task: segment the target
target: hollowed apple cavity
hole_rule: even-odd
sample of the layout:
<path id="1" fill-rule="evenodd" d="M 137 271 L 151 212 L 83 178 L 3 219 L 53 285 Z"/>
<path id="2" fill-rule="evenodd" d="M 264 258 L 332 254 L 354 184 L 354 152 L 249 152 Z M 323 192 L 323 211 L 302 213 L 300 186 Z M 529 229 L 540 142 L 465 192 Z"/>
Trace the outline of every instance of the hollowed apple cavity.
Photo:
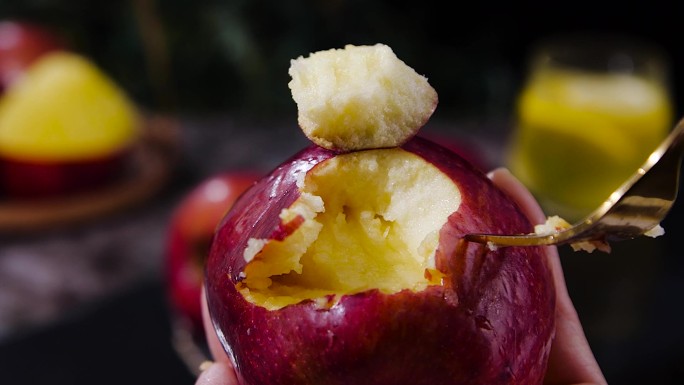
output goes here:
<path id="1" fill-rule="evenodd" d="M 405 290 L 420 291 L 431 285 L 441 285 L 443 276 L 435 267 L 434 255 L 439 242 L 439 232 L 451 214 L 458 209 L 461 199 L 460 191 L 451 179 L 434 166 L 418 156 L 398 148 L 355 152 L 336 156 L 318 165 L 308 172 L 298 184 L 301 195 L 291 206 L 281 212 L 280 218 L 285 228 L 291 226 L 296 229 L 283 239 L 251 239 L 244 255 L 247 263 L 238 288 L 248 301 L 270 309 L 276 309 L 308 299 L 319 299 L 324 303 L 345 294 L 353 294 L 375 289 L 390 294 Z"/>

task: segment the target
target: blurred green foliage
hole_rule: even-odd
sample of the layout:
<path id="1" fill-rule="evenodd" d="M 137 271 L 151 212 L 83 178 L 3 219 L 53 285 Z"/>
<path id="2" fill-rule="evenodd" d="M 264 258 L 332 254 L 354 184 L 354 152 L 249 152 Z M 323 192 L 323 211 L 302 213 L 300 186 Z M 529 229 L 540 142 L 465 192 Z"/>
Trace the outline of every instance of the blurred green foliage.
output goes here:
<path id="1" fill-rule="evenodd" d="M 289 60 L 318 50 L 341 47 L 347 44 L 365 44 L 384 43 L 392 47 L 398 57 L 427 77 L 440 95 L 440 116 L 508 116 L 524 72 L 526 56 L 537 39 L 556 33 L 588 29 L 607 29 L 637 34 L 658 42 L 674 42 L 674 35 L 660 29 L 648 27 L 645 22 L 664 24 L 677 13 L 661 10 L 651 19 L 646 11 L 624 5 L 625 17 L 608 19 L 605 13 L 584 11 L 579 3 L 563 3 L 563 12 L 559 13 L 555 5 L 529 4 L 495 0 L 454 4 L 440 0 L 402 1 L 330 0 L 164 0 L 129 0 L 107 1 L 77 0 L 0 0 L 0 19 L 22 19 L 45 24 L 67 38 L 73 48 L 88 55 L 112 76 L 141 104 L 153 109 L 195 113 L 236 111 L 260 116 L 293 112 L 296 108 L 287 87 Z"/>
<path id="2" fill-rule="evenodd" d="M 392 47 L 399 57 L 428 78 L 440 95 L 440 111 L 469 114 L 479 114 L 506 111 L 513 89 L 510 63 L 502 59 L 501 47 L 490 27 L 499 22 L 496 17 L 480 20 L 474 29 L 467 17 L 449 13 L 444 2 L 427 0 L 417 3 L 352 0 L 317 1 L 313 0 L 231 0 L 162 1 L 146 0 L 116 1 L 60 0 L 1 0 L 0 18 L 27 20 L 44 24 L 64 36 L 73 48 L 91 57 L 141 103 L 152 109 L 171 109 L 186 112 L 208 112 L 237 111 L 258 115 L 290 113 L 296 108 L 287 89 L 289 60 L 318 50 L 341 47 L 347 44 L 365 44 L 384 43 Z"/>

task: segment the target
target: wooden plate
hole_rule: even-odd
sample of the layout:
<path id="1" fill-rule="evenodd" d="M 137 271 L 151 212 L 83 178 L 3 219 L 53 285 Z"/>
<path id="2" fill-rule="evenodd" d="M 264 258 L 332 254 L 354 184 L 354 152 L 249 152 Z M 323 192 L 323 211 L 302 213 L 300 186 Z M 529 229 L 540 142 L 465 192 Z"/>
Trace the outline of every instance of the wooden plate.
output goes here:
<path id="1" fill-rule="evenodd" d="M 144 201 L 159 191 L 169 178 L 177 154 L 178 142 L 178 128 L 174 120 L 163 117 L 153 117 L 146 120 L 141 138 L 133 152 L 130 168 L 119 181 L 101 190 L 51 199 L 24 201 L 0 200 L 0 232 L 29 232 L 56 226 L 61 226 L 94 219 L 126 208 Z"/>

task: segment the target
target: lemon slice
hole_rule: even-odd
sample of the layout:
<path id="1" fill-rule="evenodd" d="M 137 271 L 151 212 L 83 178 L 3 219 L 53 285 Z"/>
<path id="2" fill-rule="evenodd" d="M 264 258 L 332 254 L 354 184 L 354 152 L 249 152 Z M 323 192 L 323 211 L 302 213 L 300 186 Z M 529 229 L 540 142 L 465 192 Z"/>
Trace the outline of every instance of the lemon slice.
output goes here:
<path id="1" fill-rule="evenodd" d="M 7 91 L 0 102 L 0 155 L 16 159 L 49 162 L 73 161 L 105 156 L 123 149 L 135 140 L 139 127 L 139 118 L 135 107 L 120 88 L 88 59 L 74 53 L 59 52 L 45 55 L 31 66 L 21 79 Z"/>

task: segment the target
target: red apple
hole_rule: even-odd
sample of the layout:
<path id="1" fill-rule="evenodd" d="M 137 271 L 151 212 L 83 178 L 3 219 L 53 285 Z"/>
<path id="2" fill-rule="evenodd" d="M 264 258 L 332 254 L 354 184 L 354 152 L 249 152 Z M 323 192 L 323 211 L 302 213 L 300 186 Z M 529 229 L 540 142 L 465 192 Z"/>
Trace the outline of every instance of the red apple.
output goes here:
<path id="1" fill-rule="evenodd" d="M 485 171 L 492 168 L 492 163 L 485 155 L 482 150 L 475 141 L 461 136 L 455 135 L 436 133 L 421 133 L 419 135 L 444 147 L 454 152 L 481 170 Z"/>
<path id="2" fill-rule="evenodd" d="M 58 163 L 27 160 L 0 156 L 0 191 L 10 198 L 16 200 L 31 200 L 52 197 L 59 197 L 103 187 L 121 178 L 126 167 L 129 151 L 123 151 L 92 159 L 66 161 Z"/>
<path id="3" fill-rule="evenodd" d="M 63 41 L 45 27 L 37 24 L 26 22 L 9 20 L 0 22 L 0 94 L 20 77 L 36 59 L 46 53 L 57 50 L 64 49 L 66 46 Z"/>
<path id="4" fill-rule="evenodd" d="M 167 288 L 171 305 L 176 314 L 188 320 L 193 330 L 198 333 L 202 332 L 200 297 L 204 265 L 215 230 L 221 219 L 241 194 L 255 183 L 262 176 L 254 171 L 227 171 L 209 177 L 197 185 L 183 197 L 175 209 L 169 225 L 166 250 L 166 272 Z"/>
<path id="5" fill-rule="evenodd" d="M 278 384 L 542 384 L 553 336 L 555 296 L 550 272 L 542 248 L 491 248 L 462 240 L 466 233 L 530 233 L 534 229 L 513 201 L 472 165 L 453 152 L 417 136 L 399 148 L 360 150 L 344 154 L 314 146 L 294 155 L 246 192 L 223 218 L 214 238 L 205 271 L 208 306 L 216 331 L 243 385 Z"/>

